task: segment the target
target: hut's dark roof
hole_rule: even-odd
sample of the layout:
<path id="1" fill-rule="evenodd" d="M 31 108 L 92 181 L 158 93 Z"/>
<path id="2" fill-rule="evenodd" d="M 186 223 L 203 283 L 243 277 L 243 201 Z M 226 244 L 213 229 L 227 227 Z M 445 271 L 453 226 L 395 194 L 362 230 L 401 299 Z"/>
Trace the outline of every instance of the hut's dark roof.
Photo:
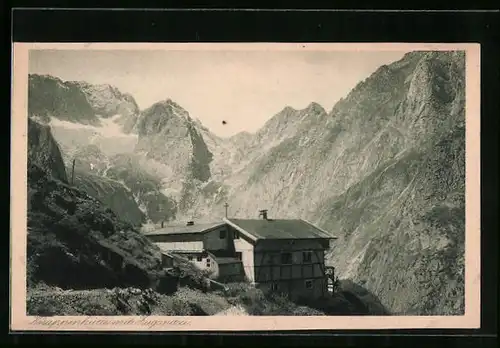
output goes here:
<path id="1" fill-rule="evenodd" d="M 257 239 L 334 239 L 334 237 L 323 230 L 304 220 L 300 219 L 236 219 L 230 218 L 228 221 L 246 231 Z"/>
<path id="2" fill-rule="evenodd" d="M 221 222 L 215 222 L 211 223 L 203 223 L 190 225 L 186 225 L 166 226 L 166 227 L 143 233 L 147 236 L 159 235 L 174 234 L 188 234 L 205 233 L 209 231 L 225 225 L 225 223 Z"/>

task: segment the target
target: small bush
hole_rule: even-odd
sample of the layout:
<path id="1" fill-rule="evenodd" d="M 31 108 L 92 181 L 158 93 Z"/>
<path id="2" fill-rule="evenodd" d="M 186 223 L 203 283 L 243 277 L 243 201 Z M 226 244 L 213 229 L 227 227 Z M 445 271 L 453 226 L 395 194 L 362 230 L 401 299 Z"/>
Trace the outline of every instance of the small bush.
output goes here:
<path id="1" fill-rule="evenodd" d="M 231 284 L 226 284 L 226 289 L 225 294 L 230 297 L 239 297 L 251 288 L 251 285 L 246 283 L 229 283 Z"/>
<path id="2" fill-rule="evenodd" d="M 27 312 L 29 315 L 44 316 L 53 316 L 62 314 L 62 307 L 60 302 L 53 298 L 49 297 L 43 298 L 36 297 L 32 297 L 27 299 Z"/>
<path id="3" fill-rule="evenodd" d="M 261 302 L 265 300 L 265 298 L 264 294 L 260 290 L 253 288 L 252 288 L 247 290 L 247 291 L 240 295 L 240 299 L 244 304 L 249 305 L 250 305 Z"/>
<path id="4" fill-rule="evenodd" d="M 91 316 L 107 316 L 113 315 L 117 314 L 108 309 L 104 308 L 101 304 L 95 303 L 89 301 L 89 302 L 84 303 L 84 304 L 81 308 L 81 314 Z"/>
<path id="5" fill-rule="evenodd" d="M 174 314 L 172 315 L 181 316 L 187 316 L 191 315 L 191 309 L 187 302 L 184 300 L 177 297 L 172 298 L 172 305 L 171 309 Z"/>

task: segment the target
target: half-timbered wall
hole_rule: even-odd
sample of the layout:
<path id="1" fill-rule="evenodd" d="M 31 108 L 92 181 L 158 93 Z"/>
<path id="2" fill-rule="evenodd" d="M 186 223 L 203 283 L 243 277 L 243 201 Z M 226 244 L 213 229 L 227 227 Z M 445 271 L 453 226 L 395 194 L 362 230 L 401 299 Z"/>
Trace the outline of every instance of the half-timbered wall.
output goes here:
<path id="1" fill-rule="evenodd" d="M 297 279 L 293 280 L 262 283 L 257 283 L 257 287 L 264 292 L 282 293 L 287 295 L 291 301 L 296 301 L 302 298 L 306 299 L 319 298 L 327 295 L 327 281 L 323 278 L 317 278 L 315 279 Z M 306 282 L 311 282 L 310 286 L 306 286 Z"/>
<path id="2" fill-rule="evenodd" d="M 327 290 L 324 259 L 325 242 L 321 240 L 305 239 L 303 240 L 262 240 L 257 243 L 255 247 L 254 257 L 255 273 L 255 282 L 264 290 L 275 288 L 279 288 L 279 292 L 288 293 L 290 297 L 295 298 L 302 296 L 321 296 L 325 294 Z"/>

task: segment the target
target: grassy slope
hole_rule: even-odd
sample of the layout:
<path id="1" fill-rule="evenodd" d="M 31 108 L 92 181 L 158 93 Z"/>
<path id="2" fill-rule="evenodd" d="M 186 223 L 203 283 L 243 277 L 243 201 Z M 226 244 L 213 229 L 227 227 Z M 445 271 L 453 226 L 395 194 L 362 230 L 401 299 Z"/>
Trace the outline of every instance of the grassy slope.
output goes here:
<path id="1" fill-rule="evenodd" d="M 36 164 L 30 163 L 28 175 L 28 195 L 29 199 L 28 220 L 28 279 L 30 283 L 42 280 L 48 283 L 65 288 L 80 288 L 106 286 L 129 285 L 148 287 L 154 282 L 160 269 L 160 251 L 129 224 L 118 219 L 114 213 L 100 202 L 81 191 L 47 176 Z"/>

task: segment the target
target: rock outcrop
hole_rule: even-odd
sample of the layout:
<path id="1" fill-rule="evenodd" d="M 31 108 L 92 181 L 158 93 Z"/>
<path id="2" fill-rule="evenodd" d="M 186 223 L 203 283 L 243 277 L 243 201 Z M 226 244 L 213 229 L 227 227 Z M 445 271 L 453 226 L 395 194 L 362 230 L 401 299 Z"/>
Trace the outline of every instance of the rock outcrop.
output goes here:
<path id="1" fill-rule="evenodd" d="M 66 183 L 68 182 L 67 174 L 60 150 L 48 126 L 39 124 L 31 119 L 28 119 L 28 163 L 36 163 L 41 171 L 54 178 Z"/>

